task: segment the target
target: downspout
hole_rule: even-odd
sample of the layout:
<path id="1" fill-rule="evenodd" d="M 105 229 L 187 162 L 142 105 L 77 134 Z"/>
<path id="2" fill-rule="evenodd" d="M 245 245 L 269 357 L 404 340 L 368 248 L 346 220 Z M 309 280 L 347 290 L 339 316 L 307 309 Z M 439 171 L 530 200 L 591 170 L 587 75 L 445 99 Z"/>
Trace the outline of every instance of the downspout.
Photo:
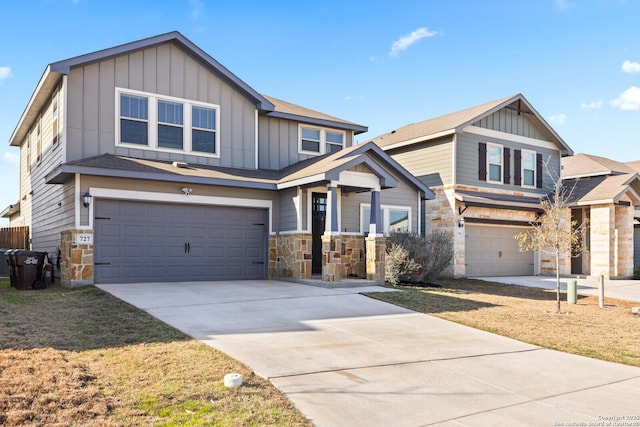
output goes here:
<path id="1" fill-rule="evenodd" d="M 256 107 L 255 114 L 255 124 L 254 122 L 255 131 L 254 129 L 255 139 L 254 143 L 255 149 L 255 156 L 254 161 L 256 171 L 258 168 L 259 170 L 259 166 L 258 141 L 259 141 L 258 132 L 259 127 L 258 124 L 258 110 Z"/>

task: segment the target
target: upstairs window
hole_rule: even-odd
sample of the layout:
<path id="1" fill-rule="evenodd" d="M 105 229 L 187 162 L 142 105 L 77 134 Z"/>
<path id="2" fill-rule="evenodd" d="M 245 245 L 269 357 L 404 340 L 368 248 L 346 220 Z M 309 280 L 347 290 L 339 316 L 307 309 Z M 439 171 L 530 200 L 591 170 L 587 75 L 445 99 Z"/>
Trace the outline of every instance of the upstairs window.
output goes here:
<path id="1" fill-rule="evenodd" d="M 326 137 L 326 153 L 333 153 L 342 150 L 344 146 L 344 133 L 330 132 L 328 131 L 325 133 Z"/>
<path id="2" fill-rule="evenodd" d="M 117 116 L 119 116 L 116 145 L 129 146 L 133 143 L 137 148 L 144 149 L 171 152 L 193 153 L 210 157 L 219 157 L 219 106 L 202 102 L 125 89 L 116 88 L 116 92 L 119 102 Z"/>
<path id="3" fill-rule="evenodd" d="M 120 142 L 143 145 L 148 145 L 148 99 L 144 97 L 127 94 L 120 94 Z"/>
<path id="4" fill-rule="evenodd" d="M 522 150 L 521 154 L 522 166 L 522 186 L 529 187 L 536 187 L 536 154 L 534 151 Z"/>
<path id="5" fill-rule="evenodd" d="M 216 154 L 216 109 L 194 106 L 192 108 L 192 150 L 195 151 Z"/>
<path id="6" fill-rule="evenodd" d="M 488 172 L 487 181 L 489 182 L 502 183 L 503 173 L 503 147 L 500 145 L 487 143 L 487 168 Z"/>
<path id="7" fill-rule="evenodd" d="M 158 102 L 158 147 L 182 150 L 184 145 L 183 144 L 183 104 L 160 100 Z"/>
<path id="8" fill-rule="evenodd" d="M 310 127 L 304 126 L 300 126 L 299 131 L 300 138 L 299 143 L 299 149 L 300 153 L 311 154 L 320 154 L 333 153 L 344 149 L 345 133 L 321 128 Z"/>

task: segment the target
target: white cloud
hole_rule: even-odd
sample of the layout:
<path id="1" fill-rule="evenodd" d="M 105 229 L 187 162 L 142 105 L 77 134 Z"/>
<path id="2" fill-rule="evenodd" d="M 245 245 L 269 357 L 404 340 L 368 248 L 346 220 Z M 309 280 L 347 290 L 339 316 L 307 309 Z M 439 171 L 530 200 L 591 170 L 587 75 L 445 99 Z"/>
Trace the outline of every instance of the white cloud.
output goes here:
<path id="1" fill-rule="evenodd" d="M 597 101 L 587 102 L 585 102 L 581 103 L 581 108 L 586 110 L 597 109 L 601 108 L 603 104 L 604 101 L 601 99 Z"/>
<path id="2" fill-rule="evenodd" d="M 358 96 L 353 95 L 349 95 L 344 97 L 345 101 L 349 101 L 360 100 L 364 99 L 366 97 L 363 95 L 356 95 Z"/>
<path id="3" fill-rule="evenodd" d="M 192 19 L 197 20 L 201 18 L 204 12 L 204 8 L 205 6 L 204 2 L 200 0 L 189 0 L 190 10 L 191 15 Z"/>
<path id="4" fill-rule="evenodd" d="M 622 65 L 622 71 L 626 73 L 640 73 L 640 63 L 638 62 L 634 62 L 627 60 L 625 60 Z"/>
<path id="5" fill-rule="evenodd" d="M 0 81 L 5 79 L 11 76 L 11 68 L 8 66 L 0 66 Z"/>
<path id="6" fill-rule="evenodd" d="M 549 119 L 550 122 L 556 124 L 562 124 L 566 121 L 567 117 L 567 115 L 563 113 L 562 113 L 551 116 Z"/>
<path id="7" fill-rule="evenodd" d="M 19 158 L 18 154 L 13 153 L 6 151 L 5 150 L 3 157 L 5 162 L 12 165 L 19 165 Z"/>
<path id="8" fill-rule="evenodd" d="M 554 5 L 557 10 L 563 11 L 571 9 L 576 6 L 575 5 L 571 0 L 554 0 Z"/>
<path id="9" fill-rule="evenodd" d="M 433 37 L 439 33 L 436 31 L 429 31 L 427 27 L 422 27 L 401 38 L 394 42 L 391 49 L 389 53 L 390 56 L 397 56 L 401 51 L 405 50 L 418 41 L 423 38 L 428 37 Z"/>
<path id="10" fill-rule="evenodd" d="M 636 86 L 632 86 L 620 94 L 619 97 L 611 101 L 611 105 L 619 108 L 622 110 L 636 110 L 640 109 L 640 88 Z"/>

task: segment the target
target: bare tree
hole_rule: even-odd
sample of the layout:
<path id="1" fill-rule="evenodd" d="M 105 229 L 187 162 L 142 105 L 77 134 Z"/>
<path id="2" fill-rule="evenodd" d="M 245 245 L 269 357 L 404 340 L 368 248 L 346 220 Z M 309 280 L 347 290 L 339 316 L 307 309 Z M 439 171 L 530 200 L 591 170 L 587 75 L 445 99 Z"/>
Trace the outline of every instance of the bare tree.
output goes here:
<path id="1" fill-rule="evenodd" d="M 547 160 L 544 165 L 546 173 L 553 179 L 553 191 L 541 200 L 540 206 L 543 213 L 538 222 L 531 223 L 531 229 L 517 234 L 515 238 L 518 242 L 520 251 L 527 251 L 531 250 L 555 255 L 556 277 L 556 289 L 557 311 L 560 312 L 560 275 L 559 264 L 561 255 L 582 252 L 584 243 L 583 234 L 587 227 L 587 220 L 578 225 L 578 221 L 572 220 L 567 204 L 571 199 L 575 186 L 569 189 L 564 187 L 560 176 L 550 171 Z"/>

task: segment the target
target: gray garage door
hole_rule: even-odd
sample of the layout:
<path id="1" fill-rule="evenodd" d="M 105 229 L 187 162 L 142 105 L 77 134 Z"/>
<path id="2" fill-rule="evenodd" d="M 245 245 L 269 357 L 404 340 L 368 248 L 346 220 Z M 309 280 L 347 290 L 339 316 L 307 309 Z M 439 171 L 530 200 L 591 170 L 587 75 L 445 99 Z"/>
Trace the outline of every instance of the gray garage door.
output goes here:
<path id="1" fill-rule="evenodd" d="M 96 283 L 116 283 L 253 279 L 267 278 L 268 228 L 268 212 L 264 209 L 155 203 L 130 201 L 97 200 L 95 204 L 94 275 Z"/>
<path id="2" fill-rule="evenodd" d="M 520 252 L 514 236 L 518 233 L 528 229 L 523 227 L 509 227 L 466 225 L 465 251 L 466 265 L 466 276 L 470 277 L 487 276 L 501 276 L 534 275 L 534 256 L 532 251 Z"/>

